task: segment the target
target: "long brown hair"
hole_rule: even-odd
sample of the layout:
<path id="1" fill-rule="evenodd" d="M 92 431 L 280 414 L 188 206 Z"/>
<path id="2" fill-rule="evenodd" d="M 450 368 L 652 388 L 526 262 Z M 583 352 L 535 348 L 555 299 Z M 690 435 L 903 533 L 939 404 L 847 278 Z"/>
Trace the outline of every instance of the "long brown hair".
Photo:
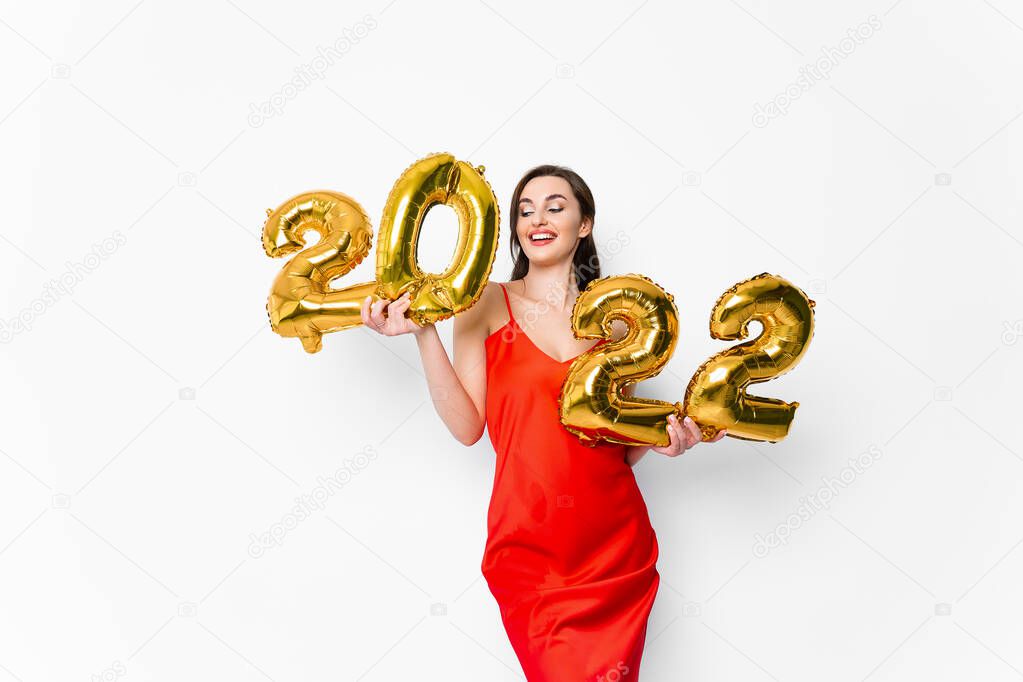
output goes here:
<path id="1" fill-rule="evenodd" d="M 519 210 L 519 202 L 523 188 L 533 178 L 547 176 L 559 177 L 566 180 L 579 204 L 582 218 L 591 220 L 591 229 L 588 235 L 581 239 L 573 257 L 573 268 L 580 293 L 593 280 L 600 278 L 600 263 L 593 235 L 593 227 L 595 223 L 595 206 L 592 192 L 584 180 L 575 172 L 567 167 L 545 164 L 530 169 L 519 181 L 512 195 L 509 215 L 511 231 L 510 250 L 514 265 L 510 280 L 522 279 L 529 270 L 529 260 L 522 250 L 516 228 Z"/>

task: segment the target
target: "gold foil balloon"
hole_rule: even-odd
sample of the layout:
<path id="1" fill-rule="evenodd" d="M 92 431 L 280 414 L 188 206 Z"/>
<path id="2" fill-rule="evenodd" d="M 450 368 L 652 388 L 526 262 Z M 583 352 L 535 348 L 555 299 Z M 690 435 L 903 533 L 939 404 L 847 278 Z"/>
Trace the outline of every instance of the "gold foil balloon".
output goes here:
<path id="1" fill-rule="evenodd" d="M 445 152 L 428 156 L 412 164 L 396 181 L 384 208 L 377 248 L 376 296 L 393 300 L 409 290 L 411 301 L 406 315 L 420 326 L 448 318 L 472 306 L 481 296 L 489 277 L 496 254 L 499 234 L 499 214 L 496 196 L 483 175 L 483 166 L 475 168 Z M 446 271 L 440 274 L 424 273 L 417 262 L 417 244 L 424 219 L 430 207 L 442 203 L 452 208 L 458 216 L 459 232 L 455 255 Z"/>
<path id="2" fill-rule="evenodd" d="M 376 280 L 334 289 L 329 282 L 350 272 L 366 257 L 372 245 L 372 226 L 361 206 L 352 198 L 336 191 L 305 192 L 270 210 L 261 235 L 266 254 L 274 258 L 295 254 L 276 276 L 266 306 L 272 330 L 285 337 L 298 337 L 307 353 L 319 352 L 323 334 L 361 325 L 361 303 L 368 296 L 396 299 L 407 290 L 412 294 L 407 316 L 420 326 L 445 319 L 472 306 L 483 293 L 495 258 L 499 233 L 499 213 L 495 194 L 483 175 L 484 167 L 473 167 L 442 152 L 414 162 L 396 181 L 385 205 L 377 247 Z M 430 208 L 438 203 L 450 206 L 459 217 L 459 238 L 449 269 L 438 275 L 422 272 L 417 263 L 417 246 L 423 219 Z M 305 234 L 313 229 L 321 240 L 306 248 Z"/>
<path id="3" fill-rule="evenodd" d="M 814 328 L 813 302 L 803 292 L 785 279 L 766 272 L 738 283 L 725 292 L 714 305 L 710 318 L 710 333 L 715 338 L 724 340 L 745 339 L 748 334 L 748 322 L 755 320 L 763 325 L 763 332 L 755 339 L 728 349 L 710 358 L 700 366 L 687 387 L 684 401 L 686 414 L 698 423 L 706 439 L 722 428 L 727 429 L 727 435 L 746 440 L 777 442 L 786 436 L 799 403 L 746 395 L 749 385 L 774 379 L 792 369 L 802 358 L 812 337 Z"/>
<path id="4" fill-rule="evenodd" d="M 573 307 L 571 322 L 575 338 L 611 338 L 612 320 L 617 318 L 627 323 L 628 331 L 622 339 L 599 345 L 583 354 L 572 363 L 562 387 L 560 398 L 560 417 L 562 425 L 590 446 L 600 440 L 628 444 L 668 445 L 667 418 L 671 413 L 681 414 L 681 404 L 621 395 L 624 386 L 657 375 L 672 356 L 678 337 L 678 312 L 672 295 L 643 275 L 631 274 L 592 280 L 579 295 Z"/>
<path id="5" fill-rule="evenodd" d="M 266 307 L 272 329 L 282 336 L 299 338 L 305 350 L 312 354 L 321 350 L 321 335 L 361 324 L 360 307 L 364 298 L 374 292 L 377 282 L 355 284 L 336 291 L 328 286 L 330 281 L 345 274 L 357 266 L 371 250 L 373 234 L 371 223 L 360 205 L 352 198 L 342 193 L 324 190 L 303 193 L 286 201 L 276 209 L 270 210 L 262 231 L 263 248 L 268 256 L 275 258 L 297 253 L 275 277 Z M 305 248 L 306 233 L 312 229 L 321 237 L 315 245 Z"/>

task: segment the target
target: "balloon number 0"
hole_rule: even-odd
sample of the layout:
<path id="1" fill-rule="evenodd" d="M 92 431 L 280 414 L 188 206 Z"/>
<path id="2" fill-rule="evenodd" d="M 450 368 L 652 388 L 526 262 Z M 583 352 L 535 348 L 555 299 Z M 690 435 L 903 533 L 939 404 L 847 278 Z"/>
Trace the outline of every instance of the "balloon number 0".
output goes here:
<path id="1" fill-rule="evenodd" d="M 499 211 L 495 194 L 483 175 L 484 167 L 474 167 L 444 152 L 420 159 L 403 172 L 394 185 L 385 204 L 378 241 L 375 280 L 332 290 L 329 282 L 350 272 L 369 254 L 374 236 L 369 218 L 355 199 L 335 191 L 312 191 L 292 197 L 277 208 L 268 210 L 262 233 L 263 251 L 272 258 L 294 254 L 275 277 L 266 306 L 272 330 L 284 337 L 298 337 L 307 353 L 316 353 L 322 348 L 322 335 L 361 324 L 360 305 L 367 295 L 394 300 L 409 290 L 411 302 L 406 315 L 420 326 L 446 319 L 473 306 L 482 294 L 494 263 L 499 233 Z M 454 255 L 446 271 L 439 274 L 422 272 L 417 261 L 417 246 L 423 221 L 431 206 L 442 203 L 454 209 L 459 221 L 459 233 Z M 306 248 L 306 233 L 311 230 L 321 235 L 316 243 Z"/>
<path id="2" fill-rule="evenodd" d="M 573 308 L 572 325 L 576 338 L 609 338 L 613 318 L 625 321 L 630 329 L 624 338 L 592 349 L 572 362 L 560 394 L 561 424 L 590 446 L 602 440 L 631 445 L 668 445 L 667 418 L 672 413 L 688 415 L 699 425 L 705 441 L 726 428 L 729 436 L 746 440 L 776 442 L 787 436 L 798 403 L 747 395 L 749 385 L 764 382 L 788 372 L 801 360 L 813 336 L 814 302 L 787 280 L 765 272 L 732 286 L 718 298 L 710 317 L 710 336 L 726 341 L 747 338 L 749 321 L 759 321 L 764 329 L 758 337 L 714 355 L 701 365 L 690 380 L 681 404 L 621 395 L 624 386 L 657 375 L 672 356 L 678 336 L 678 312 L 672 296 L 644 275 L 633 274 L 593 280 L 579 296 Z"/>

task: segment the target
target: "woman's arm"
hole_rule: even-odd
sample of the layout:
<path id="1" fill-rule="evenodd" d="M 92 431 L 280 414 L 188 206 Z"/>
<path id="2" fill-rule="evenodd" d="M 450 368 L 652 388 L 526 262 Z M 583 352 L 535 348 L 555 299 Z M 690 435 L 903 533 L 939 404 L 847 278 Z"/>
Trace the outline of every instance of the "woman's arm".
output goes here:
<path id="1" fill-rule="evenodd" d="M 635 465 L 646 453 L 650 448 L 650 446 L 645 445 L 629 446 L 626 451 L 625 462 L 631 467 Z"/>
<path id="2" fill-rule="evenodd" d="M 431 398 L 437 413 L 455 438 L 464 445 L 472 445 L 482 437 L 485 423 L 486 360 L 484 343 L 487 333 L 484 299 L 492 288 L 488 286 L 476 304 L 454 317 L 454 365 L 449 357 L 434 324 L 419 326 L 404 316 L 411 302 L 406 294 L 393 301 L 382 299 L 370 305 L 368 299 L 363 305 L 363 322 L 370 328 L 384 335 L 413 334 L 419 350 Z M 386 306 L 386 317 L 382 314 Z"/>
<path id="3" fill-rule="evenodd" d="M 464 381 L 454 367 L 467 364 L 460 354 L 463 347 L 471 346 L 472 330 L 454 343 L 457 348 L 455 364 L 453 365 L 434 326 L 429 324 L 416 338 L 430 394 L 435 410 L 450 432 L 461 444 L 468 446 L 473 445 L 482 437 L 485 421 L 485 414 L 479 397 L 485 389 L 485 361 L 475 367 L 471 366 L 466 367 Z M 458 320 L 463 313 L 455 317 L 456 335 L 460 333 Z M 471 390 L 466 390 L 466 385 L 472 386 Z M 476 357 L 480 353 L 468 353 Z M 478 342 L 482 349 L 482 339 Z"/>

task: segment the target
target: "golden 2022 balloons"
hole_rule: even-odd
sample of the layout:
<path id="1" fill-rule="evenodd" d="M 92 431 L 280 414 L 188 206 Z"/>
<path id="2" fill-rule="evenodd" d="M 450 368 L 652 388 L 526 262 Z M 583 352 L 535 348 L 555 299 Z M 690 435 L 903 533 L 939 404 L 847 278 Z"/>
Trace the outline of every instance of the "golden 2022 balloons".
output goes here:
<path id="1" fill-rule="evenodd" d="M 284 337 L 298 337 L 307 353 L 316 353 L 322 348 L 322 335 L 361 324 L 360 305 L 367 295 L 395 299 L 407 290 L 412 294 L 407 316 L 421 326 L 443 320 L 471 307 L 483 293 L 496 255 L 499 233 L 499 211 L 495 194 L 483 175 L 484 168 L 471 166 L 446 153 L 435 153 L 415 162 L 396 180 L 385 205 L 377 247 L 375 280 L 334 290 L 329 283 L 355 268 L 369 252 L 373 235 L 371 224 L 362 207 L 352 198 L 339 192 L 318 191 L 299 194 L 269 212 L 262 233 L 264 251 L 272 258 L 295 254 L 276 275 L 266 306 L 272 330 Z M 459 217 L 459 234 L 455 254 L 446 271 L 440 274 L 424 273 L 417 264 L 417 245 L 423 221 L 432 205 L 448 204 Z M 305 249 L 305 234 L 312 229 L 320 235 L 320 241 Z"/>
<path id="2" fill-rule="evenodd" d="M 761 321 L 764 332 L 755 339 L 715 355 L 700 366 L 689 383 L 682 404 L 621 395 L 624 386 L 657 375 L 674 352 L 678 326 L 674 298 L 644 275 L 633 274 L 593 280 L 578 297 L 572 311 L 573 332 L 577 338 L 610 338 L 612 318 L 622 319 L 630 326 L 625 338 L 596 347 L 578 357 L 571 365 L 561 390 L 560 413 L 562 424 L 589 446 L 601 440 L 625 444 L 668 445 L 667 420 L 668 414 L 689 415 L 700 428 L 704 440 L 710 440 L 723 428 L 732 437 L 748 440 L 777 442 L 786 436 L 798 403 L 746 395 L 747 386 L 770 380 L 792 369 L 804 355 L 813 333 L 813 301 L 788 281 L 767 272 L 734 285 L 719 298 L 711 315 L 711 336 L 720 339 L 745 339 L 749 320 Z"/>

